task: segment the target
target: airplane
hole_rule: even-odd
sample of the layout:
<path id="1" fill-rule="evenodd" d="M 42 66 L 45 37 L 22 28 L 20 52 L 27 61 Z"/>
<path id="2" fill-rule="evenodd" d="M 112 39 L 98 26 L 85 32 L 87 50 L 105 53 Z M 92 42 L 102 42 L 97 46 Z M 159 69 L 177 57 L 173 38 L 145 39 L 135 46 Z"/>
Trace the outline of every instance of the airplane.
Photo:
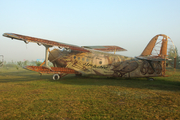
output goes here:
<path id="1" fill-rule="evenodd" d="M 48 74 L 53 74 L 53 80 L 58 80 L 63 77 L 69 74 L 75 74 L 76 76 L 80 76 L 83 74 L 87 74 L 104 76 L 113 77 L 124 77 L 128 78 L 133 77 L 143 77 L 153 79 L 152 77 L 166 76 L 166 67 L 167 53 L 168 41 L 171 40 L 168 36 L 163 34 L 159 34 L 153 37 L 145 48 L 141 55 L 134 58 L 116 54 L 115 53 L 119 51 L 125 51 L 127 50 L 118 46 L 79 46 L 58 42 L 37 38 L 18 34 L 12 33 L 4 33 L 3 36 L 6 37 L 23 41 L 27 44 L 30 42 L 33 42 L 44 46 L 46 51 L 45 54 L 45 61 L 39 66 L 26 66 L 23 68 L 33 71 L 38 72 L 41 74 L 47 73 Z M 48 62 L 52 63 L 54 67 L 49 67 Z M 159 48 L 155 48 L 156 45 Z M 52 50 L 49 49 L 52 48 Z"/>

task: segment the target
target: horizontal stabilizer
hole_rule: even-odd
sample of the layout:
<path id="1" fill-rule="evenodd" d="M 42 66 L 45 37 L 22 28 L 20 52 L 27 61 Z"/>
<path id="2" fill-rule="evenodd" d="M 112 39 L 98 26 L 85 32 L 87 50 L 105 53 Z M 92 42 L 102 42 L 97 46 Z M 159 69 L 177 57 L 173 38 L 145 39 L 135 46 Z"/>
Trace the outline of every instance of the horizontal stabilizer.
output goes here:
<path id="1" fill-rule="evenodd" d="M 165 59 L 161 57 L 157 56 L 137 56 L 139 57 L 134 57 L 141 60 L 154 61 L 165 61 Z"/>
<path id="2" fill-rule="evenodd" d="M 127 51 L 127 50 L 118 46 L 81 46 L 84 48 L 92 49 L 106 52 L 112 52 L 117 51 L 115 52 L 120 51 Z"/>

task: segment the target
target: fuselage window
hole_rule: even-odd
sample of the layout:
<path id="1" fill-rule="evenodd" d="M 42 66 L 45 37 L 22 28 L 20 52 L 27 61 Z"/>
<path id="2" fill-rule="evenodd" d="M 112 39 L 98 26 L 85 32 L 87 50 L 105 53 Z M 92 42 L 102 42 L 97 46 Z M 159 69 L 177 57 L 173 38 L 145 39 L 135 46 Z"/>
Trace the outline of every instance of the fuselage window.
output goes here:
<path id="1" fill-rule="evenodd" d="M 86 59 L 86 62 L 90 61 L 88 60 L 90 59 Z"/>
<path id="2" fill-rule="evenodd" d="M 82 61 L 84 61 L 84 58 L 82 58 Z"/>
<path id="3" fill-rule="evenodd" d="M 74 56 L 74 59 L 76 59 L 76 56 Z"/>
<path id="4" fill-rule="evenodd" d="M 102 64 L 102 61 L 99 61 L 99 64 Z"/>

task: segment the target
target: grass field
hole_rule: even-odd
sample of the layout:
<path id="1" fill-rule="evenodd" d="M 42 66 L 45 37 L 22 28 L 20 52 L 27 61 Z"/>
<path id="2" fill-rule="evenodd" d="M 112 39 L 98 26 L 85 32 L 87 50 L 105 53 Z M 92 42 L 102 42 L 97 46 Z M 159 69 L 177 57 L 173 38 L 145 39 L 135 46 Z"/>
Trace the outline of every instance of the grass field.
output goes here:
<path id="1" fill-rule="evenodd" d="M 145 78 L 117 79 L 113 79 L 102 77 L 87 77 L 89 76 L 78 77 L 72 76 L 74 75 L 67 76 L 58 81 L 52 81 L 52 75 L 43 75 L 42 77 L 37 73 L 21 69 L 10 68 L 8 69 L 4 68 L 0 68 L 0 120 L 9 119 L 15 120 L 16 119 L 56 119 L 61 120 L 84 119 L 117 119 L 135 119 L 139 120 L 143 119 L 147 119 L 151 120 L 155 119 L 162 120 L 180 119 L 180 71 L 177 71 L 173 76 L 164 78 L 164 77 L 155 78 L 155 81 L 149 81 Z"/>

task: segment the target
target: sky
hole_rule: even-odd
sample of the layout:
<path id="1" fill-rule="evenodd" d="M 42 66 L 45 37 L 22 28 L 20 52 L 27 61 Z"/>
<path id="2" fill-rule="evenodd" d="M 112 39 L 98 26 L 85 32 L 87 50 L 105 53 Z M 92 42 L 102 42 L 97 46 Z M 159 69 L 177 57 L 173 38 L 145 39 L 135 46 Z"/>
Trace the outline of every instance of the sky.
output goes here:
<path id="1" fill-rule="evenodd" d="M 179 0 L 108 0 L 0 0 L 0 55 L 4 55 L 5 61 L 17 61 L 41 59 L 45 57 L 45 48 L 34 43 L 25 44 L 24 42 L 7 38 L 2 36 L 3 33 L 15 33 L 35 37 L 81 46 L 100 45 L 116 45 L 129 50 L 125 52 L 118 52 L 118 54 L 134 57 L 140 55 L 148 43 L 156 34 L 167 34 L 173 41 L 178 50 L 180 50 L 180 13 Z"/>

